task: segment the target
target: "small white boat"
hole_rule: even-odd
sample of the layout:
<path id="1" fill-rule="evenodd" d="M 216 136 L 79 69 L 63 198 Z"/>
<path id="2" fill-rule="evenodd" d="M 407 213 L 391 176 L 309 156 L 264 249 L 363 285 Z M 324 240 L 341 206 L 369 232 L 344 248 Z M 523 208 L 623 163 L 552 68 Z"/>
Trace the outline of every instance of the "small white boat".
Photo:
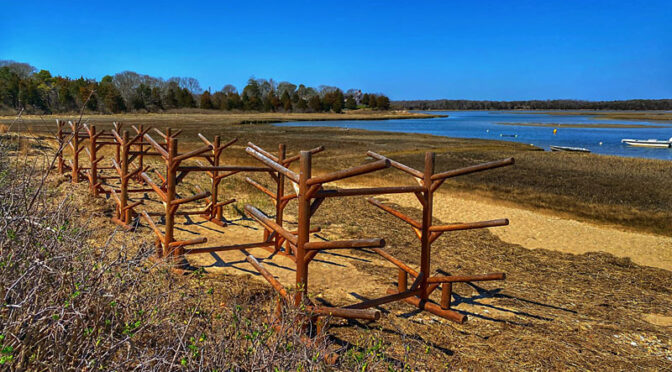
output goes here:
<path id="1" fill-rule="evenodd" d="M 621 143 L 631 146 L 641 147 L 664 148 L 670 148 L 672 145 L 672 137 L 668 140 L 664 140 L 650 139 L 646 140 L 630 139 L 622 139 Z"/>
<path id="2" fill-rule="evenodd" d="M 577 152 L 588 153 L 592 152 L 589 149 L 577 147 L 559 146 L 552 146 L 554 145 L 550 146 L 551 151 L 556 151 L 573 152 Z"/>

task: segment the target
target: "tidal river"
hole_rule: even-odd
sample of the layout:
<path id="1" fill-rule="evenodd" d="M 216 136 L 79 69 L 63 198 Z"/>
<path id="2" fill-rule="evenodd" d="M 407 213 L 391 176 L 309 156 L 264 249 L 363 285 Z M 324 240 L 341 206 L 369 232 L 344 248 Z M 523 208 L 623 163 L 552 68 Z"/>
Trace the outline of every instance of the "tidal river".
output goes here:
<path id="1" fill-rule="evenodd" d="M 553 115 L 528 112 L 472 111 L 446 111 L 431 113 L 450 115 L 444 118 L 389 120 L 353 121 L 349 120 L 337 121 L 311 121 L 282 123 L 278 126 L 314 126 L 337 127 L 384 131 L 431 134 L 448 137 L 473 138 L 512 141 L 530 144 L 548 150 L 551 145 L 587 148 L 594 153 L 611 155 L 672 160 L 672 149 L 644 148 L 629 147 L 621 143 L 621 139 L 627 138 L 640 139 L 670 139 L 672 135 L 672 123 L 602 119 L 596 119 L 590 115 Z M 572 125 L 565 128 L 558 124 Z"/>

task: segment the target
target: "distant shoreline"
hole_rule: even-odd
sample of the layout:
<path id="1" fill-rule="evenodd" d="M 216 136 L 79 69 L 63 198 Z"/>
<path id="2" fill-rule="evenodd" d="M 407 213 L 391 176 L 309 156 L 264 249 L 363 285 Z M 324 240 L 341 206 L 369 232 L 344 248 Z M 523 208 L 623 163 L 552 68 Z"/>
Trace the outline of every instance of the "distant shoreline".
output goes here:
<path id="1" fill-rule="evenodd" d="M 621 129 L 626 128 L 630 129 L 639 128 L 672 128 L 672 126 L 651 125 L 641 124 L 611 124 L 607 123 L 603 124 L 581 123 L 527 123 L 505 122 L 497 122 L 496 125 L 511 126 L 545 127 L 568 128 L 612 128 Z"/>
<path id="2" fill-rule="evenodd" d="M 132 113 L 108 115 L 104 114 L 84 114 L 82 117 L 84 121 L 96 122 L 119 121 L 139 122 L 146 121 L 158 121 L 162 122 L 177 121 L 189 122 L 200 121 L 215 122 L 223 124 L 271 124 L 289 122 L 312 121 L 375 120 L 414 119 L 427 119 L 445 117 L 449 115 L 431 114 L 398 110 L 380 111 L 357 110 L 339 114 L 335 113 L 260 113 L 238 112 L 205 112 L 201 110 L 185 111 L 181 111 L 158 113 Z M 13 122 L 28 121 L 26 122 L 49 121 L 53 123 L 55 119 L 68 120 L 76 120 L 80 117 L 78 113 L 58 113 L 47 115 L 22 115 L 18 121 L 16 115 L 0 115 L 0 124 L 9 125 Z"/>
<path id="3" fill-rule="evenodd" d="M 579 116 L 586 115 L 595 116 L 596 119 L 613 120 L 653 121 L 660 121 L 672 123 L 672 112 L 668 110 L 647 110 L 643 111 L 609 110 L 602 111 L 594 110 L 535 110 L 531 109 L 519 110 L 494 110 L 490 109 L 482 110 L 455 110 L 447 109 L 443 110 L 433 109 L 431 110 L 408 110 L 411 112 L 446 112 L 450 111 L 463 112 L 514 112 L 520 114 L 535 114 L 558 115 L 564 115 Z"/>

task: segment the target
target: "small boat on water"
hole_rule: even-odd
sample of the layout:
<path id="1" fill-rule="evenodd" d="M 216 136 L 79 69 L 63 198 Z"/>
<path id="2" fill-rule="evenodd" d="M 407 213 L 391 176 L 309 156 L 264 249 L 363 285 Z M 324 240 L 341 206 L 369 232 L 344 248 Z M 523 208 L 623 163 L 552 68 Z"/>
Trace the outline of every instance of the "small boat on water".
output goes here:
<path id="1" fill-rule="evenodd" d="M 551 151 L 575 152 L 588 153 L 592 152 L 589 149 L 577 147 L 559 146 L 552 146 L 554 145 L 550 146 Z"/>
<path id="2" fill-rule="evenodd" d="M 662 148 L 670 148 L 672 145 L 672 137 L 668 140 L 664 140 L 650 139 L 646 140 L 630 139 L 622 139 L 621 143 L 631 146 L 641 147 Z"/>
<path id="3" fill-rule="evenodd" d="M 519 136 L 516 134 L 500 134 L 500 137 L 505 137 L 516 138 Z"/>

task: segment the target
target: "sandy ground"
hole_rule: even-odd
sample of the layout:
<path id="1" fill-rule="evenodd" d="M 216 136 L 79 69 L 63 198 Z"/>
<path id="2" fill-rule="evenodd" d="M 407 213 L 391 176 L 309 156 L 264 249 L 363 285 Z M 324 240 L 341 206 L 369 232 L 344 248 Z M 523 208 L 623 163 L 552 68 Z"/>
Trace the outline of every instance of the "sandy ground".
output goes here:
<path id="1" fill-rule="evenodd" d="M 451 195 L 447 193 L 440 193 L 435 196 L 435 217 L 441 221 L 464 222 L 508 217 L 511 225 L 489 230 L 503 241 L 531 249 L 546 249 L 575 254 L 591 252 L 605 252 L 620 257 L 628 257 L 638 264 L 672 270 L 672 238 L 642 233 L 624 231 L 616 227 L 602 226 L 515 207 L 468 195 Z M 385 283 L 394 285 L 392 276 L 381 276 L 379 269 L 368 273 L 358 269 L 357 263 L 365 262 L 373 266 L 388 267 L 394 272 L 394 266 L 375 254 L 366 255 L 353 253 L 347 250 L 341 250 L 322 253 L 310 264 L 310 293 L 319 302 L 332 305 L 345 305 L 384 295 Z M 262 231 L 254 221 L 242 218 L 235 219 L 225 228 L 196 219 L 178 227 L 176 232 L 178 239 L 188 239 L 199 235 L 208 237 L 208 246 L 262 241 Z M 189 255 L 189 261 L 195 266 L 204 267 L 209 273 L 229 275 L 250 275 L 258 280 L 264 280 L 245 260 L 245 256 L 240 250 L 215 253 Z M 252 249 L 248 251 L 262 261 L 265 267 L 286 286 L 290 287 L 295 278 L 294 265 L 288 258 L 278 255 L 274 256 L 262 249 Z M 416 196 L 400 194 L 381 198 L 395 203 L 403 207 L 418 208 Z M 484 310 L 487 303 L 477 304 L 460 303 L 456 309 L 476 313 Z M 651 322 L 669 326 L 670 319 L 662 318 Z M 488 314 L 501 319 L 510 315 L 505 312 L 492 313 Z M 323 233 L 312 234 L 311 240 L 318 240 L 324 237 Z M 349 184 L 348 187 L 363 187 L 364 185 Z"/>
<path id="2" fill-rule="evenodd" d="M 393 287 L 396 280 L 396 267 L 375 254 L 354 254 L 346 249 L 321 253 L 310 263 L 309 280 L 309 289 L 310 295 L 316 303 L 331 306 L 343 306 L 386 295 L 385 290 L 386 286 Z M 262 240 L 262 230 L 252 221 L 244 219 L 236 219 L 228 227 L 223 228 L 208 222 L 197 222 L 181 226 L 177 235 L 181 239 L 196 234 L 209 237 L 207 245 L 228 244 L 239 244 L 243 242 L 256 242 Z M 245 259 L 245 255 L 239 251 L 226 251 L 222 252 L 188 255 L 189 262 L 196 267 L 204 267 L 210 274 L 239 275 L 251 275 L 254 279 L 267 283 Z M 268 251 L 260 248 L 246 250 L 256 257 L 284 286 L 290 289 L 295 281 L 294 262 L 285 256 L 272 254 Z M 471 313 L 486 313 L 499 319 L 510 318 L 513 313 L 490 308 L 491 299 L 484 299 L 478 303 L 459 303 L 454 309 Z M 355 263 L 365 263 L 367 267 L 386 267 L 389 275 L 381 275 L 381 270 L 367 271 L 361 270 L 362 266 Z M 322 235 L 318 233 L 311 235 L 311 240 L 318 241 Z M 444 323 L 448 321 L 431 316 L 433 320 Z M 409 308 L 395 312 L 403 315 Z M 430 316 L 426 314 L 421 318 Z"/>
<path id="3" fill-rule="evenodd" d="M 493 201 L 466 195 L 452 196 L 446 193 L 440 193 L 435 196 L 435 209 L 434 216 L 444 221 L 467 222 L 500 218 L 509 218 L 510 226 L 489 229 L 503 241 L 523 246 L 529 249 L 541 248 L 575 254 L 591 252 L 606 252 L 618 257 L 627 257 L 637 264 L 672 270 L 672 237 L 636 232 L 631 232 L 615 226 L 598 225 L 525 209 L 502 205 Z M 412 207 L 417 206 L 417 199 L 412 195 L 401 194 L 394 197 L 393 201 L 401 206 Z"/>

